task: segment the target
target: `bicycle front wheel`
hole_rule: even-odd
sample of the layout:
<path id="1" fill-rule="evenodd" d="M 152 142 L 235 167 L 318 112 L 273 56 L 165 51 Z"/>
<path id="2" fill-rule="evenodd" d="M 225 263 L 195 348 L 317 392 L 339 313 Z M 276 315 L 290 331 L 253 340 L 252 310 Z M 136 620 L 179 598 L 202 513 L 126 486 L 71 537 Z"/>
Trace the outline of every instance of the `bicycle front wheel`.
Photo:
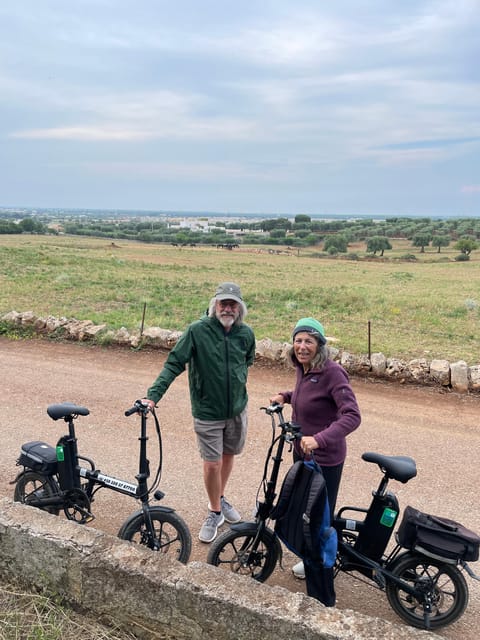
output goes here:
<path id="1" fill-rule="evenodd" d="M 429 626 L 432 630 L 454 623 L 463 613 L 468 603 L 468 587 L 463 576 L 456 566 L 442 561 L 420 555 L 407 553 L 399 558 L 390 569 L 391 572 L 419 591 L 417 597 L 402 590 L 401 585 L 395 584 L 391 581 L 387 581 L 386 594 L 389 602 L 394 611 L 405 621 L 410 625 L 419 628 L 426 628 L 424 602 L 430 602 Z"/>
<path id="2" fill-rule="evenodd" d="M 14 501 L 37 507 L 54 515 L 58 515 L 60 510 L 55 506 L 42 506 L 41 499 L 51 498 L 59 494 L 59 488 L 57 482 L 53 477 L 31 470 L 27 470 L 19 475 L 16 482 L 14 492 Z"/>
<path id="3" fill-rule="evenodd" d="M 149 527 L 145 519 L 144 511 L 139 511 L 130 517 L 121 528 L 118 534 L 119 538 L 147 547 L 160 553 L 173 555 L 176 559 L 185 564 L 187 563 L 191 552 L 191 537 L 189 529 L 181 517 L 172 510 L 156 506 L 151 506 L 149 512 L 152 528 Z"/>
<path id="4" fill-rule="evenodd" d="M 257 523 L 244 523 L 223 533 L 211 545 L 207 558 L 208 563 L 240 575 L 247 575 L 260 582 L 267 580 L 274 570 L 281 553 L 280 543 L 272 530 L 268 528 L 264 528 L 257 537 L 258 528 Z"/>

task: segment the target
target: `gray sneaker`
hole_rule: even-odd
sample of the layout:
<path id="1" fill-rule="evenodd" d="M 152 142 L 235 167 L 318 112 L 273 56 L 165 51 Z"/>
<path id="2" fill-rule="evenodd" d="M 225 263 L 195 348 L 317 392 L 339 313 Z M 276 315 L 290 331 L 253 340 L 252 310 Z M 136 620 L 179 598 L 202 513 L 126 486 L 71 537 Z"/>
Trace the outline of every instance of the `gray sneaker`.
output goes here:
<path id="1" fill-rule="evenodd" d="M 221 507 L 224 518 L 227 523 L 232 524 L 239 522 L 242 520 L 240 513 L 227 501 L 225 497 L 221 497 Z"/>
<path id="2" fill-rule="evenodd" d="M 217 534 L 218 527 L 224 524 L 225 519 L 223 513 L 221 513 L 218 515 L 214 512 L 209 510 L 208 515 L 202 526 L 199 534 L 199 538 L 201 542 L 208 543 L 212 542 L 215 538 Z"/>

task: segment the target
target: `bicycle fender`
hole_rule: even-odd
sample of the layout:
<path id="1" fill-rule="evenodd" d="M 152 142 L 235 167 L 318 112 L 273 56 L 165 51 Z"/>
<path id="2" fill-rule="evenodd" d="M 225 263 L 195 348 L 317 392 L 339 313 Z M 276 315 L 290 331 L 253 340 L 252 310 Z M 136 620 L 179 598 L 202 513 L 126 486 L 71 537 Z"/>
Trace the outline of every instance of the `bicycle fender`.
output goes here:
<path id="1" fill-rule="evenodd" d="M 22 471 L 19 472 L 14 479 L 9 482 L 9 485 L 15 485 L 27 472 L 32 471 L 30 468 L 27 468 Z M 45 475 L 45 477 L 48 477 L 47 474 L 42 474 L 40 475 Z M 52 476 L 51 476 L 49 477 L 54 477 Z"/>
<path id="2" fill-rule="evenodd" d="M 175 512 L 174 508 L 166 506 L 155 505 L 150 507 L 151 511 L 170 513 Z M 144 515 L 144 510 L 140 509 L 129 515 L 125 523 L 129 522 L 137 517 Z"/>
<path id="3" fill-rule="evenodd" d="M 244 521 L 236 523 L 230 525 L 231 529 L 240 533 L 251 533 L 252 529 L 252 528 L 256 528 L 257 526 L 256 522 L 252 521 Z"/>
<path id="4" fill-rule="evenodd" d="M 394 570 L 396 566 L 405 556 L 421 555 L 423 554 L 413 553 L 409 550 L 404 550 L 399 553 L 389 562 L 385 565 L 385 569 L 390 572 Z"/>

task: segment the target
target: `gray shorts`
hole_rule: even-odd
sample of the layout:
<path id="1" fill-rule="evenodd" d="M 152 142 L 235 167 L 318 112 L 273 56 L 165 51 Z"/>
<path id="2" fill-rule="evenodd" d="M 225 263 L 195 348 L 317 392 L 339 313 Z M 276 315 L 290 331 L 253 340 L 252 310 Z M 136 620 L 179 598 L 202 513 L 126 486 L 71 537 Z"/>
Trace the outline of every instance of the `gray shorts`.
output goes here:
<path id="1" fill-rule="evenodd" d="M 239 415 L 230 419 L 214 421 L 205 421 L 194 418 L 194 429 L 197 436 L 197 441 L 201 459 L 212 462 L 220 460 L 223 454 L 227 454 L 236 455 L 242 452 L 245 443 L 248 425 L 247 412 L 247 407 Z"/>

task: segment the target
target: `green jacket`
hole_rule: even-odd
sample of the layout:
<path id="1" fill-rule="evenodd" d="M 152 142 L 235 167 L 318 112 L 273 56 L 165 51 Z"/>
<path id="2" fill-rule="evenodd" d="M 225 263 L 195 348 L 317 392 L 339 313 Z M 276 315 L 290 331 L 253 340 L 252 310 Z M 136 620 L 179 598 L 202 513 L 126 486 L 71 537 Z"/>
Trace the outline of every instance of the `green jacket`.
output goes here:
<path id="1" fill-rule="evenodd" d="M 248 368 L 253 364 L 255 355 L 255 338 L 252 329 L 246 324 L 233 325 L 227 334 L 221 324 L 216 318 L 206 316 L 188 326 L 169 354 L 162 370 L 153 385 L 148 389 L 147 397 L 157 402 L 161 399 L 173 380 L 183 372 L 188 364 L 189 385 L 192 413 L 194 417 L 203 420 L 220 420 L 234 417 L 240 414 L 246 406 L 248 398 L 246 387 Z"/>

